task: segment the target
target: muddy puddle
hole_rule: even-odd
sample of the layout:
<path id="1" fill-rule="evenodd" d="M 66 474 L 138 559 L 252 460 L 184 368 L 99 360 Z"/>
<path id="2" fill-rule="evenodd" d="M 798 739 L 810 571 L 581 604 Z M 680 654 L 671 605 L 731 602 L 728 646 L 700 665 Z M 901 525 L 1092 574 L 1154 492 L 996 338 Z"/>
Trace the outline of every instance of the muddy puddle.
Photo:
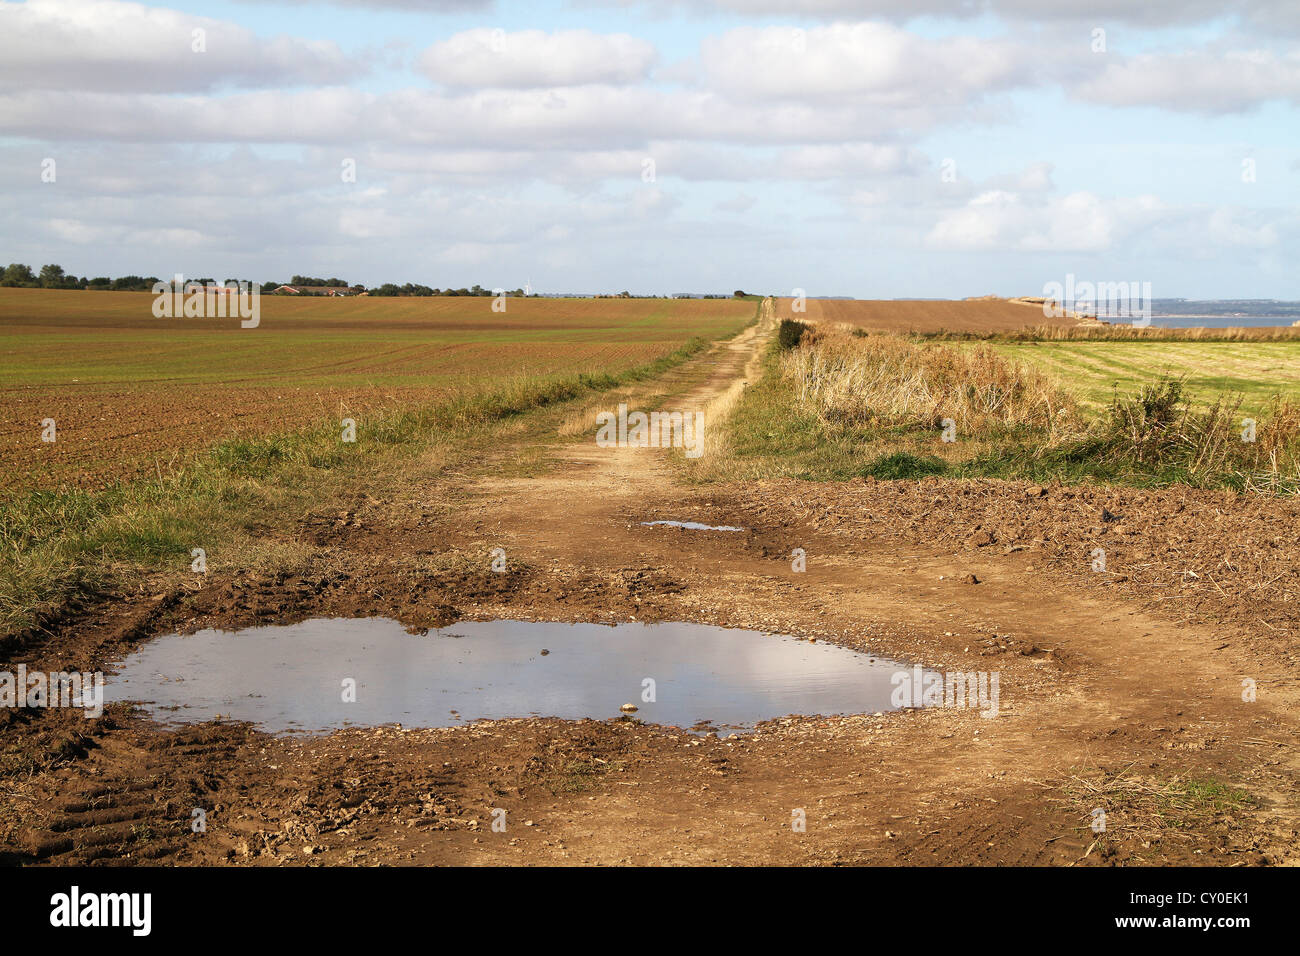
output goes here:
<path id="1" fill-rule="evenodd" d="M 891 710 L 891 676 L 904 666 L 829 644 L 758 632 L 687 623 L 599 625 L 509 621 L 465 622 L 417 636 L 387 618 L 313 620 L 293 625 L 257 627 L 235 632 L 211 630 L 156 638 L 118 665 L 118 675 L 106 678 L 105 701 L 139 701 L 156 720 L 170 725 L 222 718 L 251 721 L 275 734 L 311 733 L 358 725 L 451 726 L 476 719 L 538 716 L 605 719 L 619 716 L 624 704 L 633 704 L 636 719 L 698 730 L 745 731 L 761 720 L 795 714 L 845 714 Z"/>
<path id="2" fill-rule="evenodd" d="M 729 526 L 714 526 L 692 521 L 662 520 L 640 522 L 644 526 L 666 526 L 694 530 L 739 532 L 747 530 L 741 527 Z"/>

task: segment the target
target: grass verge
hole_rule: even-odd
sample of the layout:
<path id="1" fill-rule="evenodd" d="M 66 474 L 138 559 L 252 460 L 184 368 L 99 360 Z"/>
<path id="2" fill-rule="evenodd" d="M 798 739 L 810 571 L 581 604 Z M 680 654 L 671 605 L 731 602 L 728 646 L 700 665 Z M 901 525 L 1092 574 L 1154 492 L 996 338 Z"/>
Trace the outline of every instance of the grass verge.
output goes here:
<path id="1" fill-rule="evenodd" d="M 1241 396 L 1223 395 L 1198 403 L 1178 378 L 1163 378 L 1124 395 L 1115 389 L 1109 404 L 1098 412 L 1083 406 L 1044 373 L 1017 364 L 987 346 L 951 345 L 893 335 L 813 329 L 793 348 L 772 347 L 765 356 L 761 380 L 747 389 L 729 421 L 721 453 L 691 465 L 690 475 L 700 481 L 788 477 L 816 480 L 919 478 L 934 475 L 1072 482 L 1091 481 L 1157 486 L 1175 483 L 1286 495 L 1300 492 L 1300 405 L 1274 394 L 1251 426 L 1242 416 Z"/>

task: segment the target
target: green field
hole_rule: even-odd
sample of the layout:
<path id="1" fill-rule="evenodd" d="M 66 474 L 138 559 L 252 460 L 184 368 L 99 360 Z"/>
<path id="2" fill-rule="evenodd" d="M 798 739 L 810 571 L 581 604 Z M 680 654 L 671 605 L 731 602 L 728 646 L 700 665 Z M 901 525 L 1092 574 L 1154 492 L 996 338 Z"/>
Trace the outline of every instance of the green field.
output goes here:
<path id="1" fill-rule="evenodd" d="M 1041 369 L 1071 390 L 1082 403 L 1095 409 L 1108 405 L 1117 386 L 1121 396 L 1135 392 L 1141 384 L 1157 381 L 1163 375 L 1183 377 L 1196 405 L 1206 405 L 1222 392 L 1242 394 L 1244 411 L 1260 411 L 1271 396 L 1278 393 L 1300 399 L 1300 341 L 1254 342 L 1074 342 L 1070 341 L 1006 342 L 993 340 L 990 344 L 1009 359 Z"/>

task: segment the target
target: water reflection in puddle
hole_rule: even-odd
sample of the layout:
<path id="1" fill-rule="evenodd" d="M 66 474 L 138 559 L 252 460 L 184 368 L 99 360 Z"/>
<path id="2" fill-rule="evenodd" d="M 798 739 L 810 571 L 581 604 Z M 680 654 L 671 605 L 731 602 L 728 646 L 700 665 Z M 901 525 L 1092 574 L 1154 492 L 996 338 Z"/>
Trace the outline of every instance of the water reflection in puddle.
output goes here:
<path id="1" fill-rule="evenodd" d="M 728 526 L 714 526 L 692 521 L 660 520 L 641 522 L 642 526 L 668 526 L 694 530 L 739 532 L 746 530 L 742 527 Z"/>
<path id="2" fill-rule="evenodd" d="M 475 719 L 541 716 L 602 719 L 619 716 L 621 704 L 635 704 L 637 719 L 687 727 L 703 723 L 748 730 L 756 721 L 793 714 L 843 714 L 890 710 L 891 676 L 903 666 L 836 646 L 750 631 L 687 623 L 599 625 L 508 621 L 465 622 L 416 636 L 388 618 L 313 620 L 293 625 L 258 627 L 236 632 L 211 630 L 159 638 L 126 659 L 105 686 L 105 701 L 138 701 L 163 723 L 201 722 L 217 717 L 253 721 L 272 733 L 303 733 L 356 725 L 450 726 Z M 344 702 L 346 679 L 355 681 L 355 701 Z M 642 695 L 652 685 L 654 700 Z"/>

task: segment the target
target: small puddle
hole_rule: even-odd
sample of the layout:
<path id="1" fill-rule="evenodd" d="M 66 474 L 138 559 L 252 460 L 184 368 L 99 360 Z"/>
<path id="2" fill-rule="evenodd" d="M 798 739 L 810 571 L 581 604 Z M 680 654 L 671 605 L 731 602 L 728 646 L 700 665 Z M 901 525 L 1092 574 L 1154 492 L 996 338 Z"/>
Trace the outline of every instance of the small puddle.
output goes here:
<path id="1" fill-rule="evenodd" d="M 739 532 L 747 530 L 741 527 L 729 526 L 714 526 L 692 521 L 660 520 L 641 522 L 642 526 L 668 526 L 694 530 Z"/>
<path id="2" fill-rule="evenodd" d="M 137 701 L 159 722 L 172 725 L 223 718 L 254 722 L 273 734 L 298 734 L 394 723 L 419 727 L 446 727 L 474 720 L 543 716 L 569 719 L 617 717 L 623 704 L 635 704 L 639 720 L 698 729 L 751 729 L 757 721 L 794 714 L 851 714 L 891 710 L 891 676 L 905 666 L 833 645 L 758 632 L 687 623 L 601 625 L 511 621 L 464 622 L 416 636 L 388 618 L 310 620 L 298 624 L 160 637 L 125 659 L 105 683 L 105 702 Z M 355 701 L 344 702 L 344 681 L 355 680 Z M 654 701 L 643 700 L 646 679 L 653 680 Z"/>

